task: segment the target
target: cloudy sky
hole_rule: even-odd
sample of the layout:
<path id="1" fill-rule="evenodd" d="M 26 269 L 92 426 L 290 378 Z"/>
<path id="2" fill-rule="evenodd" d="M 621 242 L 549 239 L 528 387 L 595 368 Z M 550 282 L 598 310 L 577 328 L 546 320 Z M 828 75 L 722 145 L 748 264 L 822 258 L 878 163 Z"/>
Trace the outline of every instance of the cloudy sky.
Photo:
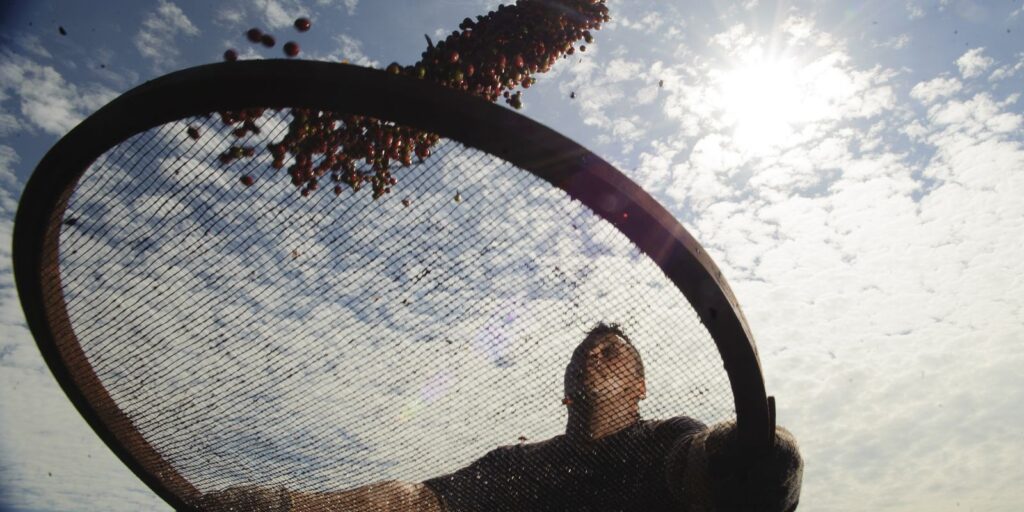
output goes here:
<path id="1" fill-rule="evenodd" d="M 664 204 L 708 248 L 735 290 L 758 342 L 769 391 L 778 398 L 780 422 L 797 434 L 807 465 L 802 503 L 807 510 L 1019 510 L 1024 504 L 1024 441 L 1024 349 L 1024 264 L 1015 252 L 1024 239 L 1024 111 L 1019 92 L 1024 81 L 1024 11 L 1020 0 L 871 1 L 851 9 L 846 2 L 751 0 L 743 2 L 609 2 L 613 19 L 584 53 L 560 63 L 524 95 L 524 114 L 563 133 L 612 162 Z M 497 2 L 455 1 L 264 0 L 249 2 L 107 2 L 102 8 L 79 2 L 7 2 L 0 12 L 0 237 L 0 353 L 0 508 L 16 510 L 90 509 L 102 497 L 107 509 L 157 508 L 163 504 L 116 459 L 78 416 L 49 373 L 28 333 L 13 286 L 9 242 L 20 191 L 45 151 L 85 116 L 129 88 L 175 69 L 219 60 L 226 47 L 238 47 L 244 59 L 272 56 L 243 44 L 242 31 L 256 25 L 284 34 L 296 15 L 311 15 L 315 29 L 301 37 L 305 57 L 377 66 L 415 62 L 428 34 L 435 38 L 456 28 L 462 18 L 484 13 Z M 452 377 L 441 372 L 428 379 L 442 389 Z"/>

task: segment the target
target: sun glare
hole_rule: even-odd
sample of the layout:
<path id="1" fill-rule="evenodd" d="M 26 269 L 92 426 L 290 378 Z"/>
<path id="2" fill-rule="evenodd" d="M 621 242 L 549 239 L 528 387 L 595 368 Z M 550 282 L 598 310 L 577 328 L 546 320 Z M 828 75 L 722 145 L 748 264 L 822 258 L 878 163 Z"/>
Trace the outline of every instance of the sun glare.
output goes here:
<path id="1" fill-rule="evenodd" d="M 725 123 L 733 126 L 737 144 L 753 151 L 760 151 L 781 145 L 793 132 L 794 126 L 804 115 L 807 106 L 801 104 L 801 98 L 797 64 L 790 58 L 762 59 L 750 58 L 721 76 L 720 92 Z"/>

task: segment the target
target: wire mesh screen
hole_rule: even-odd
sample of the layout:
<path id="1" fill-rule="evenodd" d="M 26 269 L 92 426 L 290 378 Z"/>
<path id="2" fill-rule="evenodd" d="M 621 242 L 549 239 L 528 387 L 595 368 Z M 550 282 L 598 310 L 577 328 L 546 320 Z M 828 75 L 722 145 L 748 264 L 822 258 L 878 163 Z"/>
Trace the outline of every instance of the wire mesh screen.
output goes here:
<path id="1" fill-rule="evenodd" d="M 640 409 L 646 419 L 689 416 L 708 423 L 734 417 L 730 387 L 715 345 L 688 302 L 656 265 L 613 226 L 556 187 L 492 155 L 444 139 L 424 162 L 397 169 L 393 193 L 375 201 L 366 190 L 335 195 L 326 189 L 302 198 L 263 153 L 224 166 L 216 156 L 237 139 L 213 117 L 178 121 L 138 134 L 108 151 L 85 172 L 71 197 L 60 237 L 60 271 L 70 324 L 97 377 L 120 409 L 152 447 L 201 493 L 240 484 L 273 484 L 301 490 L 337 490 L 386 479 L 418 481 L 461 468 L 497 446 L 536 441 L 564 432 L 566 419 L 561 378 L 573 350 L 596 321 L 618 322 L 632 339 L 646 366 L 647 396 Z M 258 147 L 279 139 L 287 125 L 287 110 L 266 120 L 260 135 L 249 134 L 243 143 Z M 204 134 L 198 141 L 185 136 L 190 125 Z M 242 174 L 255 177 L 252 187 L 238 183 Z"/>

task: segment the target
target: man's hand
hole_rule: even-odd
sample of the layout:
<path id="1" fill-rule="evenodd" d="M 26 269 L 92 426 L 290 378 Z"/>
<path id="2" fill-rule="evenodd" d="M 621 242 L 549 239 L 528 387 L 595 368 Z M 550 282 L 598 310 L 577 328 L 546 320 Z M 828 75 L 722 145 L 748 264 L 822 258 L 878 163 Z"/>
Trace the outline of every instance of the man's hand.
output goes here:
<path id="1" fill-rule="evenodd" d="M 217 512 L 287 512 L 292 510 L 292 502 L 290 493 L 283 487 L 268 488 L 249 485 L 232 487 L 203 495 L 195 504 L 198 510 Z"/>
<path id="2" fill-rule="evenodd" d="M 667 465 L 668 483 L 675 497 L 687 506 L 687 512 L 756 511 L 773 512 L 790 512 L 795 510 L 799 501 L 803 464 L 795 439 L 785 428 L 777 427 L 774 446 L 761 455 L 742 452 L 734 421 L 715 425 L 707 430 L 679 441 L 670 453 Z"/>

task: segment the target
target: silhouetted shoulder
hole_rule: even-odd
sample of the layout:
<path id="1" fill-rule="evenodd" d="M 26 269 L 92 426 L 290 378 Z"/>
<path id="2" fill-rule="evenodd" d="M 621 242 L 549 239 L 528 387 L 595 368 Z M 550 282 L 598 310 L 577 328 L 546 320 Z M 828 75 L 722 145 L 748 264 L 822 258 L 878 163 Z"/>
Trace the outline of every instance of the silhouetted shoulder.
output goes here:
<path id="1" fill-rule="evenodd" d="M 676 439 L 680 437 L 694 434 L 704 430 L 708 427 L 704 423 L 692 418 L 685 416 L 677 416 L 672 418 L 661 420 L 651 420 L 647 421 L 645 426 L 654 437 L 668 441 Z"/>
<path id="2" fill-rule="evenodd" d="M 677 431 L 684 430 L 689 430 L 694 431 L 706 429 L 707 425 L 700 421 L 687 416 L 676 416 L 676 417 L 660 420 L 652 420 L 651 422 L 657 430 L 670 429 Z"/>

